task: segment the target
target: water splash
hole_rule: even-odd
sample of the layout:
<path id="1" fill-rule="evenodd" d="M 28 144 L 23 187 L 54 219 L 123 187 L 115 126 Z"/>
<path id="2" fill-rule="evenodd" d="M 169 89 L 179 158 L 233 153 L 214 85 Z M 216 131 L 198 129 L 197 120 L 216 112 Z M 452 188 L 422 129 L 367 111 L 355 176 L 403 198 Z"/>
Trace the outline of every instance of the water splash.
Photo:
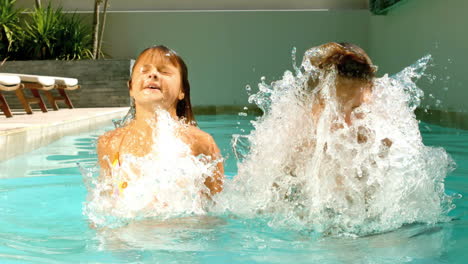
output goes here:
<path id="1" fill-rule="evenodd" d="M 196 157 L 192 155 L 190 147 L 178 136 L 186 126 L 183 122 L 173 120 L 166 111 L 159 110 L 156 112 L 158 123 L 148 121 L 153 129 L 153 140 L 152 149 L 147 155 L 140 157 L 129 154 L 124 154 L 121 165 L 113 165 L 110 175 L 96 175 L 99 170 L 95 168 L 83 171 L 84 180 L 88 189 L 89 196 L 84 208 L 84 212 L 95 225 L 111 227 L 120 226 L 134 220 L 138 220 L 150 218 L 159 220 L 179 216 L 204 215 L 209 202 L 203 194 L 209 192 L 204 183 L 207 177 L 212 176 L 218 161 L 213 161 L 202 155 Z"/>
<path id="2" fill-rule="evenodd" d="M 406 99 L 411 110 L 413 111 L 420 105 L 422 97 L 424 96 L 424 92 L 416 86 L 416 82 L 424 75 L 424 73 L 432 59 L 431 55 L 426 55 L 410 66 L 404 69 L 398 73 L 392 76 L 392 81 L 396 83 L 392 85 L 397 85 L 401 87 L 405 93 Z"/>
<path id="3" fill-rule="evenodd" d="M 422 76 L 431 57 L 426 56 L 392 77 L 375 78 L 369 100 L 352 111 L 350 125 L 345 122 L 336 96 L 335 85 L 336 71 L 322 72 L 310 63 L 312 57 L 319 55 L 317 50 L 308 50 L 301 66 L 303 71 L 285 72 L 282 79 L 267 85 L 263 80 L 259 85 L 259 91 L 249 97 L 249 102 L 254 103 L 264 111 L 264 115 L 252 123 L 255 129 L 249 135 L 234 135 L 233 145 L 236 156 L 240 159 L 238 175 L 225 187 L 225 191 L 218 199 L 219 210 L 232 212 L 248 217 L 271 216 L 270 225 L 314 230 L 323 234 L 340 235 L 362 235 L 393 230 L 405 224 L 418 222 L 431 224 L 449 219 L 445 214 L 453 208 L 452 197 L 444 194 L 444 178 L 454 167 L 454 163 L 444 149 L 424 146 L 413 110 L 420 104 L 423 93 L 414 82 Z M 321 113 L 313 115 L 313 106 L 324 101 Z"/>
<path id="4" fill-rule="evenodd" d="M 125 127 L 127 125 L 134 119 L 135 119 L 136 110 L 135 107 L 135 102 L 133 97 L 130 97 L 130 106 L 128 111 L 125 116 L 121 119 L 116 119 L 112 120 L 113 124 L 115 128 Z"/>
<path id="5" fill-rule="evenodd" d="M 293 47 L 291 54 L 292 64 L 292 66 L 297 76 L 298 74 L 298 77 L 301 73 L 300 69 L 297 65 L 296 56 L 297 51 L 296 47 Z"/>

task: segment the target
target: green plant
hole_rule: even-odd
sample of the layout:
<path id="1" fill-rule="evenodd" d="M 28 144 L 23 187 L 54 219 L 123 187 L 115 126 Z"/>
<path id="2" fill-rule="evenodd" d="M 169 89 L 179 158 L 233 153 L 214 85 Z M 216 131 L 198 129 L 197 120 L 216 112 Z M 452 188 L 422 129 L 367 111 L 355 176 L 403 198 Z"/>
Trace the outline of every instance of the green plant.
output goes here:
<path id="1" fill-rule="evenodd" d="M 63 14 L 60 7 L 54 11 L 50 4 L 45 8 L 35 8 L 33 12 L 31 13 L 29 18 L 25 23 L 25 51 L 30 54 L 32 59 L 55 59 L 54 52 L 55 45 L 60 28 L 60 22 L 62 19 Z"/>
<path id="2" fill-rule="evenodd" d="M 376 15 L 386 15 L 390 9 L 391 10 L 406 1 L 402 0 L 370 0 L 369 3 L 369 7 L 371 12 Z"/>
<path id="3" fill-rule="evenodd" d="M 13 53 L 18 50 L 21 45 L 23 35 L 19 25 L 21 9 L 15 9 L 14 6 L 16 0 L 0 0 L 0 59 L 4 59 L 9 57 Z"/>
<path id="4" fill-rule="evenodd" d="M 57 58 L 66 60 L 83 59 L 87 59 L 92 58 L 92 35 L 91 28 L 85 24 L 83 24 L 82 20 L 76 14 L 68 15 L 61 16 L 62 20 L 60 23 L 61 30 L 60 28 L 57 39 L 55 50 L 57 54 Z"/>
<path id="5" fill-rule="evenodd" d="M 83 24 L 81 20 L 76 14 L 69 15 L 63 13 L 61 8 L 53 9 L 50 4 L 46 8 L 40 7 L 33 10 L 25 24 L 25 34 L 24 49 L 31 59 L 64 59 L 68 60 L 75 59 L 83 59 L 91 57 L 91 32 L 90 28 Z"/>

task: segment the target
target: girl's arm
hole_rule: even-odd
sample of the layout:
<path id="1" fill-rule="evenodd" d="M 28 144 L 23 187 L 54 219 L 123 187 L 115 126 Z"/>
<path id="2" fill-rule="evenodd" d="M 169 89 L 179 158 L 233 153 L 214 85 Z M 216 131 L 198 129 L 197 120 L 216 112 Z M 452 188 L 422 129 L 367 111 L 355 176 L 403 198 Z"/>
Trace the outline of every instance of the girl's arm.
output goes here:
<path id="1" fill-rule="evenodd" d="M 212 177 L 208 177 L 205 181 L 205 185 L 210 189 L 211 196 L 222 191 L 223 187 L 224 177 L 224 167 L 222 158 L 221 153 L 218 147 L 211 136 L 210 137 L 210 141 L 212 141 L 207 143 L 211 145 L 209 149 L 211 153 L 207 154 L 205 154 L 211 156 L 212 160 L 218 160 L 215 171 L 213 173 Z"/>
<path id="2" fill-rule="evenodd" d="M 217 161 L 216 167 L 212 175 L 206 178 L 204 183 L 209 190 L 211 195 L 221 192 L 223 188 L 224 176 L 224 167 L 221 153 L 217 145 L 211 135 L 196 128 L 192 128 L 191 135 L 191 143 L 192 153 L 196 156 L 202 154 L 212 159 L 208 162 Z"/>

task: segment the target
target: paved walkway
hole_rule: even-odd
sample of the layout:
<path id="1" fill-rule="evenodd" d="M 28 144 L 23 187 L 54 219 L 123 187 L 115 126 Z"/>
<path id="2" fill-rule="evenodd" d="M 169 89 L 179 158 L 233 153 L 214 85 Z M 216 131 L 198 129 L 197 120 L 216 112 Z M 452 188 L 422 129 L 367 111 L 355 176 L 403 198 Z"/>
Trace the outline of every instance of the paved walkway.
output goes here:
<path id="1" fill-rule="evenodd" d="M 11 118 L 7 118 L 3 115 L 0 115 L 0 134 L 13 130 L 47 125 L 51 125 L 59 123 L 73 122 L 74 120 L 91 119 L 101 116 L 105 116 L 126 113 L 128 109 L 127 107 L 114 107 L 112 108 L 85 108 L 65 109 L 61 109 L 57 111 L 51 111 L 44 113 L 38 110 L 37 110 L 31 115 L 26 114 L 23 109 L 13 112 L 14 116 Z"/>
<path id="2" fill-rule="evenodd" d="M 128 107 L 121 107 L 117 108 L 87 108 L 61 109 L 57 111 L 50 111 L 46 113 L 35 111 L 32 115 L 28 115 L 21 111 L 13 112 L 14 116 L 11 118 L 7 118 L 3 115 L 0 116 L 0 161 L 8 159 L 46 145 L 64 136 L 90 131 L 106 125 L 111 125 L 111 120 L 117 118 L 123 117 L 128 111 Z"/>

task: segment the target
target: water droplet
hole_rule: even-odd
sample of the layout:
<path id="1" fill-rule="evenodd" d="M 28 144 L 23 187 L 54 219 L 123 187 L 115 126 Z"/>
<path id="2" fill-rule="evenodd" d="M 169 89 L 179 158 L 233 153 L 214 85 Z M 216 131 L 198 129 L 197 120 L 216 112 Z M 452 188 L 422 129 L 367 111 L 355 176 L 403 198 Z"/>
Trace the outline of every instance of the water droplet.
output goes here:
<path id="1" fill-rule="evenodd" d="M 292 62 L 292 66 L 294 70 L 296 75 L 301 75 L 301 73 L 299 67 L 297 66 L 296 55 L 297 50 L 296 47 L 293 47 L 291 54 Z"/>

